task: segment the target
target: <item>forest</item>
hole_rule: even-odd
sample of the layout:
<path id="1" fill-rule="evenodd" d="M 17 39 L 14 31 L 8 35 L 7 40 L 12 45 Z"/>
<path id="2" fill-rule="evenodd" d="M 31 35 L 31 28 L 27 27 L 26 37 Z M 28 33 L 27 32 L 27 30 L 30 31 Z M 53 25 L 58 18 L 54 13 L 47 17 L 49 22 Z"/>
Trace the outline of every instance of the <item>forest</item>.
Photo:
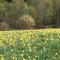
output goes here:
<path id="1" fill-rule="evenodd" d="M 29 29 L 35 29 L 50 28 L 59 28 L 60 26 L 60 0 L 0 0 L 0 30 L 14 30 Z"/>

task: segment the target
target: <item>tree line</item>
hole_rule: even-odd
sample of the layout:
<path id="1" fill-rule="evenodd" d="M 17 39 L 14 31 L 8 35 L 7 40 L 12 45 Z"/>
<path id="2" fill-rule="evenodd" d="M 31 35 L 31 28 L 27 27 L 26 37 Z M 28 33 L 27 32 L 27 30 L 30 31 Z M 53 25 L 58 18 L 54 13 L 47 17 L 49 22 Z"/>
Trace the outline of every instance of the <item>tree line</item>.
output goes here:
<path id="1" fill-rule="evenodd" d="M 17 29 L 17 30 L 20 29 L 33 29 L 48 28 L 56 28 L 60 27 L 60 0 L 0 0 L 0 30 L 4 30 Z"/>

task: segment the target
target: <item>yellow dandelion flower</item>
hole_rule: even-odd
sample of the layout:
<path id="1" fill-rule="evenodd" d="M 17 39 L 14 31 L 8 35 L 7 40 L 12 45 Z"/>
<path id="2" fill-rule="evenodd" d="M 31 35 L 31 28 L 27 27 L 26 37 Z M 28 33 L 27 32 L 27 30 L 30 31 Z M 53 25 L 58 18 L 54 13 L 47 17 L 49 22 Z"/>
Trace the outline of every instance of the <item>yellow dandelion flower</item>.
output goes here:
<path id="1" fill-rule="evenodd" d="M 2 55 L 0 55 L 1 56 L 1 60 L 4 60 L 4 56 Z"/>
<path id="2" fill-rule="evenodd" d="M 35 58 L 32 60 L 37 60 Z"/>
<path id="3" fill-rule="evenodd" d="M 12 60 L 16 60 L 14 56 L 13 55 Z"/>
<path id="4" fill-rule="evenodd" d="M 57 51 L 55 54 L 56 55 L 58 55 Z"/>

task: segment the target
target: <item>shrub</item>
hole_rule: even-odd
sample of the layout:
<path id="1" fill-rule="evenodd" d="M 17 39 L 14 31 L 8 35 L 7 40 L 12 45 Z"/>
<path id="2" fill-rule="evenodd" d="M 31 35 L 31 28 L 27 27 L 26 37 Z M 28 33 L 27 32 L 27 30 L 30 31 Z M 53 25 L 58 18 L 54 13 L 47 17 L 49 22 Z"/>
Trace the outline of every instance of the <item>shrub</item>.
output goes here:
<path id="1" fill-rule="evenodd" d="M 4 21 L 2 22 L 1 22 L 0 26 L 0 30 L 9 30 L 10 28 L 9 29 L 9 24 L 8 24 Z"/>
<path id="2" fill-rule="evenodd" d="M 34 20 L 31 16 L 27 15 L 23 15 L 22 17 L 19 17 L 17 23 L 16 21 L 17 27 L 17 28 L 22 29 L 32 29 L 34 26 L 35 25 Z"/>

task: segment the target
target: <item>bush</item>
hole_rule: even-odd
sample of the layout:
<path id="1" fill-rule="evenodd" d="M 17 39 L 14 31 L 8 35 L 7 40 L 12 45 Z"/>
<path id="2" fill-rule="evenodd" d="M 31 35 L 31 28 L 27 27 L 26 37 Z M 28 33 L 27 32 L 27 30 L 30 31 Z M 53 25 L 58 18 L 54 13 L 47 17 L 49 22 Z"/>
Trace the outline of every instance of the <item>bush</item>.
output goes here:
<path id="1" fill-rule="evenodd" d="M 17 30 L 18 28 L 21 29 L 32 29 L 34 26 L 35 25 L 34 20 L 31 16 L 27 15 L 23 15 L 22 17 L 19 17 L 17 23 L 16 21 L 17 26 Z"/>
<path id="2" fill-rule="evenodd" d="M 9 30 L 10 29 L 9 24 L 8 24 L 4 21 L 2 22 L 1 22 L 0 26 L 0 30 Z"/>

